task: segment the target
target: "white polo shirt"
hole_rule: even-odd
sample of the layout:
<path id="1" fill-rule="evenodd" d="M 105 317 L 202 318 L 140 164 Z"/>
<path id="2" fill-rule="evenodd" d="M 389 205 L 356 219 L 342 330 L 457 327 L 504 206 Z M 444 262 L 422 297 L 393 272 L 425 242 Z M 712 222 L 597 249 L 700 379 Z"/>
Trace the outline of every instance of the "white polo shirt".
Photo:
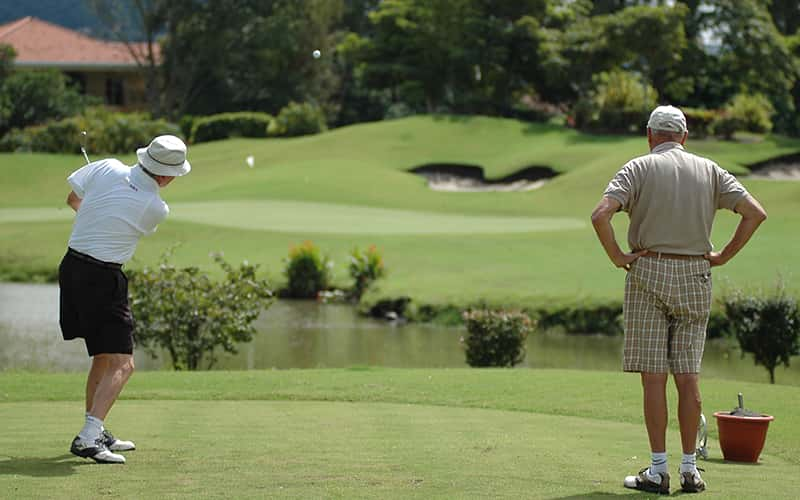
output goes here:
<path id="1" fill-rule="evenodd" d="M 82 199 L 69 241 L 69 247 L 103 261 L 123 264 L 132 258 L 140 237 L 155 232 L 158 224 L 163 221 L 169 212 L 168 206 L 160 197 L 158 184 L 137 165 L 132 168 L 115 159 L 104 159 L 89 164 L 72 173 L 67 179 L 74 192 Z"/>

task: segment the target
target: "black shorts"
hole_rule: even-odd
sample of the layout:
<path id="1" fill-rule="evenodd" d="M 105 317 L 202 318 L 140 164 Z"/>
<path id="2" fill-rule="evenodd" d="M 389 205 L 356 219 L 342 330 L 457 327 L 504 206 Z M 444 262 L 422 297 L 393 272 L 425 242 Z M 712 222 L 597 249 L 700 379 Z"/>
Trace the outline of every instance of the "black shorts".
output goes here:
<path id="1" fill-rule="evenodd" d="M 107 353 L 133 354 L 133 319 L 128 301 L 128 281 L 119 264 L 103 262 L 69 248 L 59 267 L 60 305 L 60 323 L 63 339 L 69 340 L 81 337 L 85 339 L 87 349 L 89 356 Z"/>

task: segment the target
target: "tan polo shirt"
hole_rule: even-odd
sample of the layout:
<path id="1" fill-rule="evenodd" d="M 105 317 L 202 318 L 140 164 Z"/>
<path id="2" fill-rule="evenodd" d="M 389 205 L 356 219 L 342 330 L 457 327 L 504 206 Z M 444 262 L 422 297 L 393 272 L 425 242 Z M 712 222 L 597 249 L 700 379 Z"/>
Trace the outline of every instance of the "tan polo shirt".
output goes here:
<path id="1" fill-rule="evenodd" d="M 621 210 L 628 212 L 630 219 L 628 239 L 631 250 L 648 249 L 652 251 L 690 255 L 702 255 L 713 249 L 710 238 L 715 211 L 719 209 L 733 210 L 738 201 L 748 193 L 736 178 L 711 160 L 687 152 L 678 142 L 667 142 L 657 146 L 649 154 L 634 159 L 625 164 L 610 182 L 604 195 L 621 202 Z"/>

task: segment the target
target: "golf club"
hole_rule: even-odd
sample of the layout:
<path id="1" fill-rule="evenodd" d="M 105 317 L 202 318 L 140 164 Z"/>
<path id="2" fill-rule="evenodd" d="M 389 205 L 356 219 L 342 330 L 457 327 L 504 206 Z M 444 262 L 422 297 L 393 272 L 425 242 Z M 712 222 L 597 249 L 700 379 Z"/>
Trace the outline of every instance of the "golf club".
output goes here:
<path id="1" fill-rule="evenodd" d="M 701 413 L 698 427 L 697 438 L 697 444 L 696 453 L 704 459 L 708 459 L 707 440 L 708 436 L 707 431 L 707 422 L 705 416 Z"/>
<path id="2" fill-rule="evenodd" d="M 85 130 L 81 132 L 80 148 L 82 152 L 87 164 L 91 163 L 90 162 L 90 161 L 87 154 L 85 145 L 87 136 L 87 132 Z"/>

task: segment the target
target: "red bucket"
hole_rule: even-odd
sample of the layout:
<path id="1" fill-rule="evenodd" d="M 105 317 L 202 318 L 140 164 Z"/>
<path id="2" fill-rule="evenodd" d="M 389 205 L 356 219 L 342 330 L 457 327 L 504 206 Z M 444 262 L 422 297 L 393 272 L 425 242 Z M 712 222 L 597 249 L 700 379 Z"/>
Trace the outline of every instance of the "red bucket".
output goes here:
<path id="1" fill-rule="evenodd" d="M 766 415 L 752 417 L 731 415 L 727 412 L 714 412 L 717 422 L 720 446 L 725 460 L 741 462 L 757 462 L 764 445 L 769 424 L 775 417 Z"/>

